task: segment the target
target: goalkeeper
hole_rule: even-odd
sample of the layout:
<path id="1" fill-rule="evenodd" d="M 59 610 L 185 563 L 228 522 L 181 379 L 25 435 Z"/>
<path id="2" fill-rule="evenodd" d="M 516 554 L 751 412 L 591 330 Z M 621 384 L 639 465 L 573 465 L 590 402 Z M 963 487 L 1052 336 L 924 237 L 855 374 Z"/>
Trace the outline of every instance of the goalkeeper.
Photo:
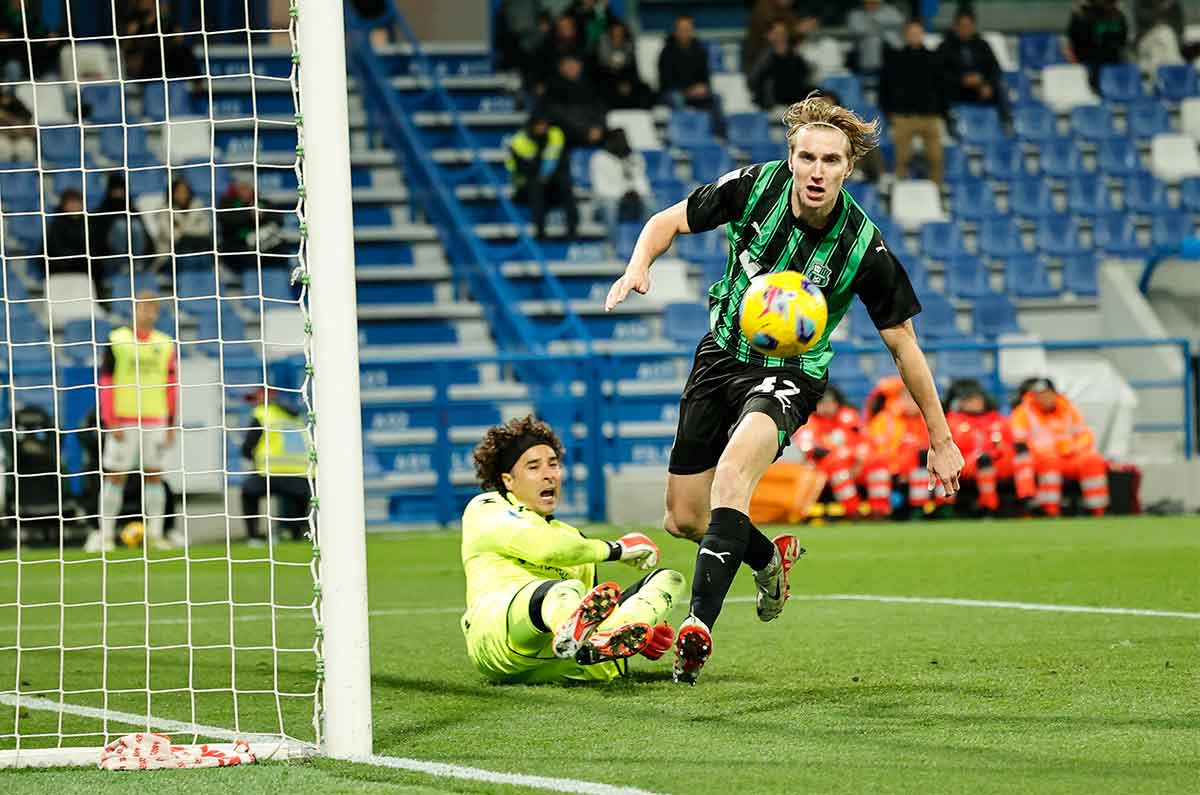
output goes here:
<path id="1" fill-rule="evenodd" d="M 615 542 L 586 538 L 579 530 L 553 517 L 560 491 L 563 445 L 548 424 L 527 416 L 489 429 L 474 454 L 477 475 L 485 491 L 471 500 L 463 515 L 462 557 L 467 583 L 467 609 L 461 621 L 470 659 L 485 676 L 495 681 L 522 683 L 610 680 L 623 673 L 623 660 L 639 653 L 655 661 L 671 646 L 675 633 L 665 619 L 674 604 L 685 595 L 685 578 L 678 572 L 658 568 L 623 591 L 613 582 L 597 584 L 596 563 L 619 560 L 643 571 L 655 568 L 660 552 L 653 541 L 641 533 L 628 533 Z"/>

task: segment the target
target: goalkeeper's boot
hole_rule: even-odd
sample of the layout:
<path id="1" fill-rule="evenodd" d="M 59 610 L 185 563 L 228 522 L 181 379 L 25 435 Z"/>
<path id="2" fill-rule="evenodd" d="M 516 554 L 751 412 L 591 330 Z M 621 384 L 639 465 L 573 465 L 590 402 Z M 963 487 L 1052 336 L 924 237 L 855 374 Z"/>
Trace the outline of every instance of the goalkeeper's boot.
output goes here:
<path id="1" fill-rule="evenodd" d="M 116 548 L 113 538 L 105 538 L 99 530 L 93 530 L 89 534 L 85 542 L 84 551 L 88 553 L 98 553 L 102 551 L 112 551 Z"/>
<path id="2" fill-rule="evenodd" d="M 695 616 L 689 616 L 681 625 L 675 641 L 675 654 L 673 668 L 673 677 L 675 682 L 680 683 L 695 684 L 704 665 L 712 652 L 712 643 L 711 634 L 707 626 Z"/>
<path id="3" fill-rule="evenodd" d="M 634 656 L 645 649 L 652 636 L 653 628 L 647 623 L 633 623 L 619 626 L 609 630 L 596 631 L 581 645 L 575 655 L 575 661 L 581 665 L 590 665 Z"/>
<path id="4" fill-rule="evenodd" d="M 554 637 L 553 648 L 556 657 L 566 659 L 573 658 L 580 647 L 596 629 L 617 607 L 621 596 L 621 589 L 616 583 L 609 582 L 600 584 L 587 593 L 570 616 L 557 631 Z"/>
<path id="5" fill-rule="evenodd" d="M 768 622 L 778 617 L 783 610 L 785 603 L 790 596 L 789 573 L 793 563 L 806 552 L 794 535 L 786 534 L 774 538 L 775 553 L 770 564 L 760 571 L 754 573 L 754 577 L 757 590 L 756 609 L 758 617 L 761 621 Z"/>

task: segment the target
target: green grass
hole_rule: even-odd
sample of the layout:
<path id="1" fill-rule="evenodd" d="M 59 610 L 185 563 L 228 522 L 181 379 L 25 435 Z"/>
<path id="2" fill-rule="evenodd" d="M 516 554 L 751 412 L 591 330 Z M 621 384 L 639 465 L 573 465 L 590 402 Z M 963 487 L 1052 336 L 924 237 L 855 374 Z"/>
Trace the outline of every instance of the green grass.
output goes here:
<path id="1" fill-rule="evenodd" d="M 485 683 L 466 660 L 456 612 L 464 593 L 455 533 L 370 538 L 372 631 L 375 752 L 543 776 L 575 778 L 674 793 L 927 791 L 1193 792 L 1200 763 L 1200 621 L 1174 618 L 1016 611 L 977 607 L 833 601 L 793 601 L 778 622 L 764 626 L 754 618 L 749 573 L 741 574 L 715 633 L 716 652 L 695 689 L 671 684 L 668 662 L 637 664 L 633 677 L 603 686 L 504 687 Z M 796 595 L 855 593 L 999 600 L 1200 612 L 1200 520 L 1190 518 L 968 523 L 948 522 L 801 529 L 808 554 L 792 579 Z M 233 784 L 257 792 L 529 792 L 522 789 L 318 760 L 211 772 L 125 776 L 95 771 L 32 771 L 3 774 L 8 792 L 224 790 Z M 57 566 L 22 566 L 21 601 L 58 598 Z M 197 614 L 192 643 L 229 644 L 228 605 Z M 153 687 L 173 687 L 187 671 L 187 652 L 167 650 L 153 654 Z M 267 564 L 234 566 L 232 585 L 237 601 L 263 598 Z M 269 638 L 266 608 L 235 608 L 238 646 Z M 168 601 L 183 592 L 180 564 L 151 565 L 151 597 Z M 195 660 L 197 680 L 228 685 L 232 657 L 227 647 Z M 58 682 L 57 652 L 22 662 L 23 689 Z M 21 644 L 58 642 L 57 607 L 23 614 L 24 623 L 54 627 L 22 632 Z M 281 682 L 298 692 L 311 685 L 312 656 L 297 651 L 283 658 Z M 228 566 L 192 565 L 192 594 L 228 592 Z M 284 568 L 276 592 L 291 605 L 310 598 L 306 569 Z M 116 564 L 122 578 L 109 582 L 109 597 L 142 598 L 141 564 Z M 98 651 L 69 652 L 65 681 L 97 681 Z M 69 576 L 68 599 L 99 598 L 99 573 L 79 565 Z M 238 688 L 265 682 L 270 662 L 256 653 L 237 660 Z M 667 564 L 690 575 L 695 546 L 658 535 Z M 243 726 L 259 730 L 277 722 L 273 705 L 249 701 L 238 712 Z M 198 722 L 223 724 L 233 717 L 229 697 L 216 694 L 196 712 Z M 274 622 L 288 644 L 311 642 L 312 621 L 292 616 Z M 181 693 L 155 697 L 155 715 L 188 719 L 192 702 Z M 124 666 L 113 687 L 144 687 L 144 648 Z M 284 713 L 288 732 L 303 737 L 312 717 L 299 702 Z M 54 731 L 55 714 L 23 710 L 21 728 Z M 152 644 L 186 639 L 186 624 L 153 625 Z M 144 643 L 141 628 L 124 625 L 113 628 L 109 643 Z M 13 566 L 0 563 L 0 604 L 15 598 Z M 14 643 L 14 610 L 0 607 L 0 647 Z M 67 638 L 89 638 L 89 607 L 69 621 Z M 145 710 L 145 694 L 109 698 L 109 709 Z M 0 690 L 12 688 L 14 654 L 0 651 Z M 613 563 L 604 572 L 622 583 L 636 578 L 634 572 Z M 0 706 L 0 734 L 12 733 L 14 710 Z M 75 717 L 63 724 L 87 732 L 89 720 Z M 132 623 L 142 608 L 115 608 Z M 183 618 L 183 608 L 155 608 L 169 617 Z M 285 554 L 302 560 L 302 548 L 290 545 Z"/>

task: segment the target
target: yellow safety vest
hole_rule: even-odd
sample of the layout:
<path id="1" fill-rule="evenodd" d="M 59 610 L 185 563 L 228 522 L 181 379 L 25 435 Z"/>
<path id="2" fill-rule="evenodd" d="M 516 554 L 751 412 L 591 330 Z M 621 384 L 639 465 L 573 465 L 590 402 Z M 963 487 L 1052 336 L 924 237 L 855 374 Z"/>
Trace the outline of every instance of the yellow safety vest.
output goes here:
<path id="1" fill-rule="evenodd" d="M 518 168 L 517 159 L 525 161 L 537 158 L 539 143 L 523 128 L 510 139 L 505 165 L 517 189 L 524 185 L 525 177 Z M 541 153 L 541 160 L 557 161 L 562 155 L 565 145 L 565 135 L 559 127 L 551 126 L 548 130 L 544 148 Z"/>
<path id="2" fill-rule="evenodd" d="M 128 326 L 115 329 L 109 334 L 114 364 L 113 373 L 113 411 L 119 417 L 166 422 L 169 416 L 167 396 L 167 387 L 171 362 L 175 349 L 171 337 L 157 330 L 151 332 L 145 341 L 136 340 L 132 329 Z"/>
<path id="3" fill-rule="evenodd" d="M 306 426 L 299 418 L 279 406 L 272 404 L 260 404 L 253 409 L 252 416 L 264 430 L 254 449 L 254 464 L 257 472 L 281 475 L 307 473 L 309 460 L 309 437 Z"/>

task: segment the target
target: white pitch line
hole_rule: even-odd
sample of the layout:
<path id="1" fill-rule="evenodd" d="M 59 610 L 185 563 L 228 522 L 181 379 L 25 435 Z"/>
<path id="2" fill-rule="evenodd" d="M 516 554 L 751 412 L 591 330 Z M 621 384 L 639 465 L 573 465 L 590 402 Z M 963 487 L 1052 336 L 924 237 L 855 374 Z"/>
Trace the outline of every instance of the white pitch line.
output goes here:
<path id="1" fill-rule="evenodd" d="M 436 777 L 489 782 L 580 795 L 657 795 L 650 791 L 581 780 L 511 773 L 393 756 L 372 755 L 362 760 L 350 760 L 372 765 L 416 772 Z M 241 735 L 226 728 L 178 721 L 149 716 L 58 702 L 46 698 L 0 694 L 0 703 L 29 709 L 62 713 L 176 733 L 191 734 L 234 741 L 240 739 L 250 743 L 281 743 L 281 737 L 270 735 Z M 283 742 L 305 747 L 310 753 L 316 750 L 309 745 L 286 737 Z"/>
<path id="2" fill-rule="evenodd" d="M 1051 604 L 935 597 L 921 597 L 857 594 L 825 594 L 821 595 L 792 595 L 791 599 L 803 601 L 838 601 L 956 606 L 1050 612 L 1132 616 L 1200 620 L 1200 613 L 1149 609 Z M 738 603 L 755 601 L 755 597 L 732 597 L 725 601 Z"/>

